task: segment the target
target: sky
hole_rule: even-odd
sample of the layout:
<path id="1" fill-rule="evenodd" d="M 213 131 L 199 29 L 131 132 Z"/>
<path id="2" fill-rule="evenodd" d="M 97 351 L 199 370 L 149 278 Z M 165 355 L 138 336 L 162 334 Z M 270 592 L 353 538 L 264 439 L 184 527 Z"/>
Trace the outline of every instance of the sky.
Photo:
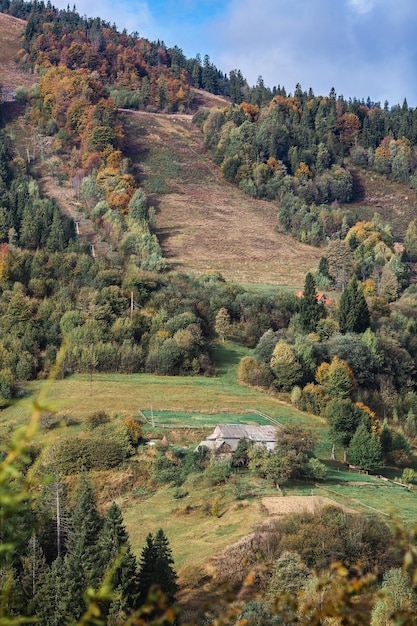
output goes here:
<path id="1" fill-rule="evenodd" d="M 125 28 L 153 41 L 160 39 L 169 47 L 176 45 L 189 57 L 209 55 L 211 61 L 218 69 L 227 74 L 232 70 L 239 69 L 252 87 L 261 75 L 267 87 L 284 86 L 288 93 L 293 92 L 298 82 L 305 91 L 311 87 L 316 95 L 327 95 L 333 86 L 337 94 L 349 98 L 368 99 L 383 104 L 387 100 L 391 106 L 402 104 L 406 97 L 409 106 L 417 107 L 417 0 L 104 0 L 74 0 L 79 13 L 88 17 L 100 17 L 115 24 L 121 30 Z M 68 0 L 51 1 L 57 8 L 67 8 Z"/>

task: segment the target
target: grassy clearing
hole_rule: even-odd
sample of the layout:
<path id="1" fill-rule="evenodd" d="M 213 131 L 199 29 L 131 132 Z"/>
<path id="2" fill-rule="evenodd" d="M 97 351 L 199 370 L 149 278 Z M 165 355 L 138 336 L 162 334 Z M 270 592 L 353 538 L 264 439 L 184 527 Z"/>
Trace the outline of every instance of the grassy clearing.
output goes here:
<path id="1" fill-rule="evenodd" d="M 192 564 L 196 567 L 207 562 L 211 557 L 242 537 L 250 533 L 254 526 L 265 518 L 258 499 L 253 498 L 237 503 L 231 485 L 215 488 L 209 487 L 199 475 L 195 480 L 189 481 L 180 489 L 188 495 L 178 500 L 174 498 L 175 488 L 163 488 L 146 501 L 146 507 L 142 502 L 121 504 L 126 525 L 134 551 L 139 555 L 149 531 L 153 533 L 162 526 L 169 539 L 176 565 L 179 570 L 186 565 Z M 218 516 L 210 514 L 214 504 L 218 509 Z"/>
<path id="2" fill-rule="evenodd" d="M 389 482 L 384 482 L 377 479 L 370 481 L 361 480 L 357 482 L 352 475 L 350 483 L 342 483 L 322 486 L 318 492 L 352 508 L 360 511 L 364 513 L 377 513 L 382 516 L 387 521 L 390 519 L 394 521 L 398 520 L 406 524 L 415 524 L 417 501 L 417 493 Z"/>
<path id="3" fill-rule="evenodd" d="M 330 448 L 325 420 L 298 411 L 293 407 L 260 391 L 239 385 L 237 375 L 240 358 L 250 351 L 231 343 L 217 345 L 216 358 L 218 376 L 214 378 L 159 377 L 147 374 L 126 375 L 94 374 L 91 390 L 89 377 L 80 375 L 52 382 L 49 391 L 50 404 L 63 415 L 69 413 L 81 423 L 77 426 L 40 431 L 39 438 L 48 444 L 56 437 L 84 430 L 83 420 L 94 411 L 105 410 L 112 415 L 137 416 L 139 408 L 150 419 L 152 411 L 157 426 L 163 423 L 173 428 L 166 436 L 178 445 L 194 442 L 201 432 L 175 431 L 176 426 L 188 426 L 199 430 L 212 429 L 217 422 L 266 423 L 260 416 L 245 413 L 249 409 L 256 409 L 284 423 L 299 423 L 317 432 L 319 439 L 314 452 L 329 466 L 329 479 L 325 485 L 299 484 L 284 485 L 284 495 L 312 496 L 311 494 L 326 496 L 350 509 L 371 513 L 376 509 L 386 519 L 385 513 L 411 524 L 415 517 L 417 495 L 371 476 L 356 474 L 329 460 Z M 148 533 L 163 527 L 169 539 L 177 567 L 186 578 L 189 567 L 203 565 L 215 554 L 248 533 L 266 517 L 259 500 L 266 495 L 276 496 L 277 492 L 271 484 L 243 473 L 224 486 L 211 487 L 200 475 L 190 476 L 180 489 L 173 486 L 162 488 L 150 495 L 140 470 L 129 489 L 123 486 L 123 470 L 112 474 L 111 479 L 119 490 L 110 497 L 118 497 L 135 554 L 139 555 Z M 45 383 L 37 381 L 29 384 L 27 400 L 17 403 L 0 413 L 0 430 L 25 424 L 30 416 L 30 400 Z M 184 497 L 176 499 L 179 490 Z"/>
<path id="4" fill-rule="evenodd" d="M 307 415 L 262 391 L 240 385 L 237 376 L 240 359 L 251 352 L 247 349 L 232 343 L 217 345 L 215 357 L 217 374 L 216 378 L 160 376 L 145 374 L 124 375 L 120 374 L 94 374 L 92 384 L 88 375 L 75 375 L 62 380 L 51 381 L 48 395 L 52 408 L 62 414 L 69 413 L 81 421 L 96 410 L 104 410 L 112 415 L 139 416 L 139 410 L 149 417 L 152 409 L 156 422 L 177 425 L 186 425 L 198 427 L 211 426 L 218 421 L 224 421 L 227 416 L 243 421 L 248 419 L 253 423 L 259 423 L 258 418 L 245 413 L 250 409 L 260 411 L 283 423 L 297 422 L 320 429 L 325 424 L 322 419 Z M 27 385 L 27 398 L 0 412 L 0 424 L 23 425 L 27 420 L 31 411 L 30 401 L 40 390 L 44 382 L 34 381 Z"/>

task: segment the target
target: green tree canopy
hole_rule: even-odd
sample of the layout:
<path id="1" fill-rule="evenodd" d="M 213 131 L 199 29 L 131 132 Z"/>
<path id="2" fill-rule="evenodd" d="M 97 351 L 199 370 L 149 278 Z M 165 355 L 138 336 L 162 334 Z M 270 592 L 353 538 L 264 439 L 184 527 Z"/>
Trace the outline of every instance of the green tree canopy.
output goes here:
<path id="1" fill-rule="evenodd" d="M 382 461 L 381 446 L 378 437 L 373 433 L 369 431 L 366 424 L 362 423 L 358 427 L 351 440 L 348 451 L 348 457 L 350 462 L 358 467 L 371 470 L 381 467 Z"/>
<path id="2" fill-rule="evenodd" d="M 304 287 L 303 296 L 300 300 L 300 324 L 303 331 L 307 333 L 314 332 L 316 329 L 318 321 L 324 316 L 324 308 L 322 304 L 317 301 L 316 284 L 313 276 L 310 272 L 306 275 Z"/>

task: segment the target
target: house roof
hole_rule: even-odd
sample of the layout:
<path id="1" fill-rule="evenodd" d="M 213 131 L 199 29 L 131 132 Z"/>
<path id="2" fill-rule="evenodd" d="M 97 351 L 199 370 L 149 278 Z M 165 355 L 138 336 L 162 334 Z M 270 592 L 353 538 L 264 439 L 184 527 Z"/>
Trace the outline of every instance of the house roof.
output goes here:
<path id="1" fill-rule="evenodd" d="M 332 300 L 324 293 L 318 293 L 317 295 L 316 293 L 316 298 L 317 302 L 324 304 L 329 304 Z M 303 291 L 298 291 L 294 294 L 299 298 L 304 298 L 304 294 Z"/>
<path id="2" fill-rule="evenodd" d="M 255 445 L 264 446 L 271 450 L 273 449 L 277 440 L 277 428 L 274 426 L 266 426 L 237 424 L 218 424 L 212 434 L 208 436 L 205 441 L 200 442 L 199 447 L 204 446 L 210 449 L 218 449 L 223 443 L 227 444 L 232 452 L 236 450 L 240 439 L 245 438 L 254 442 Z"/>

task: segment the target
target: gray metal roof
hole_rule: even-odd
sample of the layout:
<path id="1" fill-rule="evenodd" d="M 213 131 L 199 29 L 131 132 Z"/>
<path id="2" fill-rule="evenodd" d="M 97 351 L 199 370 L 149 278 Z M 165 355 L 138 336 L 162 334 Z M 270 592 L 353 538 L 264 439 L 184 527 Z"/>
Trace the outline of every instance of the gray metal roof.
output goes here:
<path id="1" fill-rule="evenodd" d="M 256 442 L 271 441 L 277 442 L 277 427 L 268 425 L 256 425 L 234 424 L 218 424 L 215 429 L 212 435 L 211 435 L 206 439 L 218 439 L 220 438 L 225 440 L 246 438 Z"/>
<path id="2" fill-rule="evenodd" d="M 218 424 L 212 434 L 208 436 L 206 440 L 201 442 L 198 447 L 205 446 L 212 450 L 218 449 L 223 443 L 227 444 L 232 452 L 236 451 L 240 439 L 245 438 L 254 442 L 255 446 L 265 446 L 268 450 L 272 451 L 277 440 L 277 427 L 273 426 L 246 425 L 244 424 Z"/>

